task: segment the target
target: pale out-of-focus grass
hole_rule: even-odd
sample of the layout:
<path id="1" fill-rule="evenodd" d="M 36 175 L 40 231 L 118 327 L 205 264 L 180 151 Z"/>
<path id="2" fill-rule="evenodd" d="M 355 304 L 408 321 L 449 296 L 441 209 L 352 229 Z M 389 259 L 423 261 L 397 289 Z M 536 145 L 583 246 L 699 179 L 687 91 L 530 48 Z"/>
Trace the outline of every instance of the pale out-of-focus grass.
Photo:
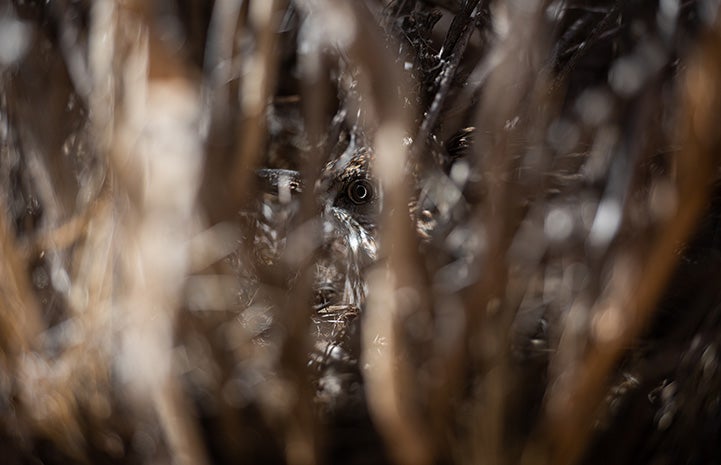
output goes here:
<path id="1" fill-rule="evenodd" d="M 155 463 L 432 463 L 553 464 L 595 463 L 589 454 L 614 412 L 612 399 L 636 387 L 633 355 L 655 318 L 681 254 L 706 210 L 718 173 L 721 52 L 713 2 L 603 2 L 597 6 L 581 1 L 348 1 L 304 0 L 128 1 L 98 0 L 94 2 L 15 2 L 0 7 L 0 455 L 12 463 Z M 376 222 L 380 259 L 365 272 L 369 296 L 338 334 L 357 332 L 359 348 L 351 364 L 359 374 L 349 411 L 337 414 L 320 400 L 310 361 L 315 346 L 313 295 L 323 208 L 314 189 L 337 141 L 336 127 L 358 132 L 374 154 L 373 176 L 382 188 L 384 206 Z M 257 267 L 253 228 L 244 221 L 262 196 L 254 170 L 263 167 L 298 169 L 305 185 L 289 236 L 308 249 L 283 252 L 274 270 Z M 274 113 L 292 101 L 301 133 L 288 136 Z M 708 355 L 704 383 L 714 387 L 716 359 Z M 453 152 L 452 134 L 469 127 L 462 151 Z M 432 27 L 430 9 L 437 8 L 442 21 Z M 586 63 L 602 77 L 577 71 Z M 663 430 L 657 417 L 648 438 Z M 689 10 L 695 26 L 682 23 Z M 276 147 L 291 145 L 290 156 Z"/>

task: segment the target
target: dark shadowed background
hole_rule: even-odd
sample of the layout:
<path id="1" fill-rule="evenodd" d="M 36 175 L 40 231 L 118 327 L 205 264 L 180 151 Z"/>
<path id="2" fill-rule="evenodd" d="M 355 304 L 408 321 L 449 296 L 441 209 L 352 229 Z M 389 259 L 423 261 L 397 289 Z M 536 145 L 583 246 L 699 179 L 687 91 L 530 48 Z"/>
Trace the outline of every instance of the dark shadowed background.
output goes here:
<path id="1" fill-rule="evenodd" d="M 94 0 L 14 0 L 0 3 L 0 464 L 419 464 L 721 464 L 721 232 L 719 170 L 721 148 L 721 24 L 716 0 Z"/>

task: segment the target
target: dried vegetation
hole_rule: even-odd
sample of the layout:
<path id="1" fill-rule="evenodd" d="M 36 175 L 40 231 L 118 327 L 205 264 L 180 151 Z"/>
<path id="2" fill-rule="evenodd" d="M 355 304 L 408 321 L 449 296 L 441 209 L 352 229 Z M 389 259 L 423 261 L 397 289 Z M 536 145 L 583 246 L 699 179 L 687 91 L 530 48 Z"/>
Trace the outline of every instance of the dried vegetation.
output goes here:
<path id="1" fill-rule="evenodd" d="M 3 463 L 223 464 L 227 463 L 562 464 L 720 464 L 721 412 L 721 295 L 715 282 L 721 269 L 719 170 L 721 147 L 721 25 L 714 0 L 214 0 L 16 0 L 0 5 L 0 458 Z"/>

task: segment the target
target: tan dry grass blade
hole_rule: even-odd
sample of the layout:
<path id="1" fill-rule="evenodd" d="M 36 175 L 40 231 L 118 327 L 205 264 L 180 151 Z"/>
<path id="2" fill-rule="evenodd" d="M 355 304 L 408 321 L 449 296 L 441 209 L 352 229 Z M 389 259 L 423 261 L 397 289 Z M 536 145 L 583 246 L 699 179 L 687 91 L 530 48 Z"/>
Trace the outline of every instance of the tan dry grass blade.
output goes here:
<path id="1" fill-rule="evenodd" d="M 200 102 L 197 86 L 180 62 L 161 41 L 144 11 L 144 4 L 117 7 L 117 54 L 114 60 L 115 69 L 122 72 L 118 80 L 116 118 L 109 146 L 118 225 L 116 244 L 119 255 L 118 267 L 120 286 L 115 290 L 113 311 L 119 330 L 119 352 L 117 362 L 121 376 L 126 380 L 131 399 L 154 408 L 167 439 L 173 463 L 199 464 L 208 463 L 189 406 L 175 378 L 172 367 L 173 334 L 178 310 L 182 303 L 183 284 L 190 266 L 189 250 L 198 186 L 201 178 L 202 156 L 199 128 Z"/>
<path id="2" fill-rule="evenodd" d="M 547 423 L 550 453 L 547 463 L 576 464 L 589 438 L 593 426 L 589 419 L 595 416 L 605 392 L 605 387 L 618 360 L 649 323 L 657 306 L 659 299 L 678 260 L 677 247 L 689 239 L 704 209 L 714 181 L 721 151 L 721 144 L 716 126 L 709 124 L 721 110 L 721 97 L 717 84 L 721 78 L 721 64 L 718 41 L 721 36 L 721 23 L 717 23 L 707 36 L 685 72 L 679 97 L 680 103 L 678 138 L 680 149 L 675 155 L 673 177 L 677 205 L 670 217 L 659 225 L 649 245 L 642 247 L 629 243 L 628 249 L 622 248 L 615 260 L 613 274 L 621 279 L 612 280 L 605 295 L 601 296 L 591 311 L 594 316 L 593 337 L 585 354 L 574 364 L 565 366 L 550 393 L 547 402 Z M 566 351 L 574 349 L 561 346 L 557 357 L 561 359 Z"/>

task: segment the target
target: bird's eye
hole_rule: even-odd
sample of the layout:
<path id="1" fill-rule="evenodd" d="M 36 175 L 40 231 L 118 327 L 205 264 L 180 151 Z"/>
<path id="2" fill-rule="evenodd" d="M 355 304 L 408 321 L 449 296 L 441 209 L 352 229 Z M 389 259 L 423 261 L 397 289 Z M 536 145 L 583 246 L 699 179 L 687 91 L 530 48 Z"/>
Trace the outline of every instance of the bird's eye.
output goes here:
<path id="1" fill-rule="evenodd" d="M 373 200 L 374 194 L 373 186 L 370 181 L 363 179 L 357 179 L 348 185 L 347 194 L 352 202 L 357 205 L 367 204 Z"/>

